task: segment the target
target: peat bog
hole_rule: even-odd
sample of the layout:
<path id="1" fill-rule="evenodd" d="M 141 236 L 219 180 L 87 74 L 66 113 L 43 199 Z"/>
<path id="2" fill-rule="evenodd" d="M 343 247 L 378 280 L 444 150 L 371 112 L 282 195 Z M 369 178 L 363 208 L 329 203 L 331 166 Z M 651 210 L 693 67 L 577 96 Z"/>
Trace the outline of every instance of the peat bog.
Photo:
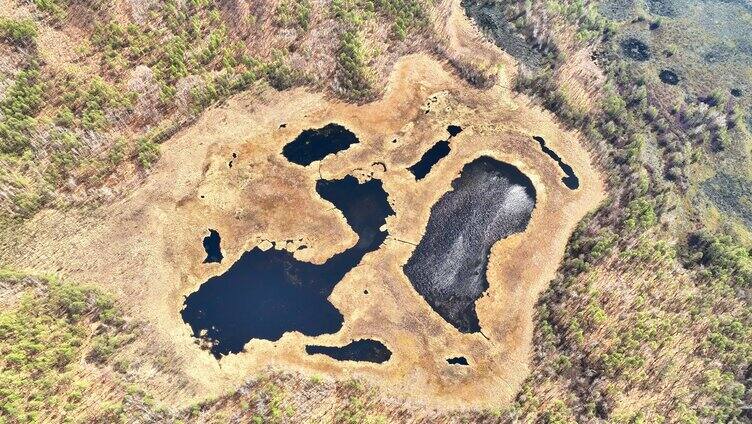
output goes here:
<path id="1" fill-rule="evenodd" d="M 203 238 L 202 244 L 207 255 L 203 263 L 221 263 L 223 257 L 220 246 L 221 240 L 219 232 L 213 229 L 209 229 L 210 234 Z"/>
<path id="2" fill-rule="evenodd" d="M 415 289 L 440 316 L 462 332 L 468 333 L 477 332 L 481 330 L 474 302 L 488 289 L 486 270 L 491 247 L 499 240 L 512 234 L 525 231 L 535 205 L 536 192 L 530 179 L 512 165 L 484 156 L 464 166 L 460 176 L 452 182 L 452 190 L 444 194 L 432 207 L 425 233 L 403 270 Z"/>
<path id="3" fill-rule="evenodd" d="M 533 139 L 539 143 L 541 150 L 555 161 L 566 176 L 562 178 L 562 183 L 571 190 L 576 190 L 579 186 L 579 179 L 570 165 L 566 164 L 556 152 L 546 146 L 544 137 L 534 136 Z"/>
<path id="4" fill-rule="evenodd" d="M 347 149 L 353 144 L 360 142 L 355 134 L 346 128 L 336 123 L 331 123 L 321 128 L 315 129 L 308 129 L 301 132 L 294 140 L 283 147 L 282 153 L 287 160 L 294 163 L 305 166 L 322 159 L 328 155 Z"/>
<path id="5" fill-rule="evenodd" d="M 356 361 L 363 362 L 384 363 L 390 359 L 392 352 L 382 343 L 376 340 L 368 339 L 359 339 L 341 347 L 316 345 L 308 345 L 305 347 L 306 353 L 310 355 L 323 354 L 339 361 Z"/>
<path id="6" fill-rule="evenodd" d="M 680 80 L 678 75 L 673 71 L 668 69 L 660 70 L 659 77 L 663 83 L 671 85 L 677 85 Z"/>
<path id="7" fill-rule="evenodd" d="M 359 237 L 355 246 L 335 255 L 321 265 L 298 261 L 289 251 L 272 249 L 263 251 L 257 247 L 244 253 L 225 273 L 211 278 L 185 299 L 185 306 L 181 313 L 183 320 L 191 326 L 193 336 L 211 342 L 210 352 L 216 357 L 242 351 L 244 345 L 252 339 L 278 340 L 287 331 L 298 331 L 309 336 L 334 333 L 340 330 L 344 317 L 327 299 L 338 282 L 359 263 L 365 254 L 376 250 L 386 238 L 388 232 L 379 230 L 386 222 L 385 217 L 394 214 L 380 180 L 371 180 L 361 184 L 352 175 L 339 180 L 317 180 L 316 191 L 322 198 L 331 202 L 341 211 L 347 222 Z"/>
<path id="8" fill-rule="evenodd" d="M 641 61 L 647 61 L 650 57 L 650 50 L 647 44 L 635 38 L 628 38 L 621 43 L 622 50 L 625 55 L 630 58 L 634 60 Z"/>

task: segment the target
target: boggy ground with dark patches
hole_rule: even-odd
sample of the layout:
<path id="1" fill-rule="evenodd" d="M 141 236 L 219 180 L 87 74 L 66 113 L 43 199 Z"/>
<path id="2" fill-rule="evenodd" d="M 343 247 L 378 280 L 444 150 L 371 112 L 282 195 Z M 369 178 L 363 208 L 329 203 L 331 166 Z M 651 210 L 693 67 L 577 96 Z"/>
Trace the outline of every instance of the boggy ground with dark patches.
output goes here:
<path id="1" fill-rule="evenodd" d="M 480 332 L 481 328 L 475 306 L 476 301 L 488 287 L 486 272 L 490 250 L 494 243 L 512 234 L 524 231 L 530 219 L 535 204 L 536 192 L 530 179 L 513 166 L 485 156 L 475 160 L 464 167 L 459 178 L 452 182 L 452 190 L 441 197 L 432 208 L 425 234 L 404 267 L 404 271 L 414 287 L 440 316 L 464 333 Z"/>
<path id="2" fill-rule="evenodd" d="M 625 56 L 637 61 L 646 61 L 651 58 L 650 50 L 649 46 L 644 42 L 636 38 L 631 37 L 625 40 L 621 44 L 622 50 Z"/>
<path id="3" fill-rule="evenodd" d="M 252 339 L 277 340 L 287 331 L 297 331 L 310 336 L 336 333 L 342 326 L 343 316 L 327 299 L 343 276 L 356 266 L 366 253 L 376 250 L 386 240 L 387 232 L 380 230 L 387 216 L 394 213 L 379 180 L 371 180 L 360 185 L 352 175 L 340 180 L 319 180 L 316 185 L 317 193 L 340 209 L 349 224 L 359 237 L 356 245 L 334 256 L 321 265 L 300 261 L 289 251 L 271 249 L 264 251 L 257 247 L 245 253 L 224 274 L 211 278 L 186 298 L 182 317 L 191 327 L 194 336 L 211 342 L 211 353 L 216 357 L 242 351 L 245 344 Z"/>

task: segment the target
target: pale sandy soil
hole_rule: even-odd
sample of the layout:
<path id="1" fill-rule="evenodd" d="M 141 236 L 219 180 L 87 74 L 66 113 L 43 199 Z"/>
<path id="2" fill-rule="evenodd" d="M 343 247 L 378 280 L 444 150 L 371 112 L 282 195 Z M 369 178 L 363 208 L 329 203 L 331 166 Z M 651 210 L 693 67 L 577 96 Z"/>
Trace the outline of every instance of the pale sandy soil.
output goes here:
<path id="1" fill-rule="evenodd" d="M 190 383 L 179 385 L 169 373 L 145 369 L 149 384 L 178 406 L 226 393 L 268 366 L 339 378 L 364 377 L 393 395 L 442 408 L 499 406 L 510 400 L 526 375 L 533 326 L 531 319 L 534 303 L 555 273 L 570 233 L 578 221 L 604 198 L 603 185 L 577 135 L 558 126 L 552 116 L 509 91 L 509 77 L 503 72 L 498 83 L 485 91 L 470 87 L 429 55 L 420 54 L 403 57 L 395 66 L 382 100 L 356 107 L 301 89 L 279 92 L 265 88 L 233 97 L 226 104 L 206 111 L 199 120 L 163 144 L 162 157 L 141 184 L 135 184 L 136 174 L 121 184 L 134 187 L 125 197 L 91 210 L 45 210 L 11 234 L 0 234 L 0 261 L 16 268 L 55 272 L 77 281 L 98 285 L 116 296 L 135 318 L 148 322 L 153 329 L 152 340 L 174 354 L 170 360 Z M 314 188 L 317 178 L 337 178 L 349 174 L 382 179 L 396 214 L 386 221 L 390 238 L 341 281 L 329 299 L 346 317 L 340 333 L 313 338 L 289 332 L 276 342 L 254 340 L 246 345 L 246 352 L 217 360 L 197 346 L 180 314 L 183 298 L 212 276 L 222 273 L 247 250 L 265 241 L 303 240 L 287 247 L 309 246 L 295 254 L 299 259 L 320 263 L 356 242 L 339 211 L 316 195 Z M 413 289 L 401 270 L 426 227 L 430 208 L 447 189 L 464 165 L 480 155 L 489 155 L 517 166 L 533 180 L 538 202 L 527 230 L 494 245 L 488 271 L 490 289 L 476 304 L 484 334 L 462 334 L 441 319 Z M 344 125 L 359 136 L 361 143 L 306 168 L 286 162 L 280 149 L 303 129 L 319 127 L 333 121 Z M 321 355 L 307 356 L 303 348 L 306 343 L 341 345 L 359 337 L 382 340 L 394 354 L 384 365 L 335 361 Z M 452 140 L 452 152 L 418 183 L 407 170 L 434 142 L 446 137 L 447 124 L 460 124 L 464 131 Z M 530 137 L 540 134 L 580 177 L 580 189 L 572 192 L 561 183 L 562 172 Z M 202 238 L 209 227 L 220 231 L 225 259 L 221 264 L 203 264 Z M 446 357 L 467 356 L 471 367 L 449 366 Z M 474 52 L 459 35 L 456 51 Z M 514 64 L 495 51 L 493 59 Z M 232 152 L 238 155 L 231 169 Z"/>

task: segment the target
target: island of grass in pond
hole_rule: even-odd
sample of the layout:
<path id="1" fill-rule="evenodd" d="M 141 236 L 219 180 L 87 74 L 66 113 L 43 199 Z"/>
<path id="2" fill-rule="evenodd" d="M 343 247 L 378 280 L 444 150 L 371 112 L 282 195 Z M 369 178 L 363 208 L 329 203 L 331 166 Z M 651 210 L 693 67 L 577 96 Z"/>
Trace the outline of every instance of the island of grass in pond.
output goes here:
<path id="1" fill-rule="evenodd" d="M 358 143 L 357 136 L 342 125 L 331 123 L 319 129 L 308 129 L 303 131 L 291 142 L 285 145 L 282 152 L 286 159 L 294 163 L 305 166 L 322 159 L 328 155 L 347 149 L 353 144 Z"/>
<path id="2" fill-rule="evenodd" d="M 561 157 L 553 150 L 546 146 L 544 138 L 537 136 L 532 137 L 539 143 L 541 150 L 555 161 L 556 161 L 561 170 L 565 173 L 565 177 L 562 177 L 562 181 L 565 186 L 571 190 L 576 190 L 579 186 L 579 180 L 571 166 L 565 163 Z"/>
<path id="3" fill-rule="evenodd" d="M 491 247 L 499 240 L 512 234 L 524 231 L 530 219 L 535 204 L 536 192 L 530 179 L 513 166 L 484 156 L 464 166 L 460 176 L 452 182 L 453 190 L 445 193 L 431 209 L 429 220 L 423 237 L 404 267 L 404 272 L 416 290 L 441 317 L 464 333 L 477 332 L 481 330 L 474 303 L 488 288 L 486 272 Z"/>
<path id="4" fill-rule="evenodd" d="M 204 248 L 207 255 L 203 263 L 221 263 L 223 257 L 220 246 L 221 238 L 217 230 L 209 229 L 210 234 L 204 238 L 202 243 Z"/>
<path id="5" fill-rule="evenodd" d="M 376 340 L 368 339 L 355 340 L 343 347 L 314 345 L 308 345 L 305 347 L 306 353 L 310 355 L 323 354 L 339 361 L 354 361 L 380 363 L 384 363 L 390 359 L 392 352 L 382 343 Z"/>
<path id="6" fill-rule="evenodd" d="M 387 195 L 380 180 L 371 180 L 360 185 L 352 175 L 340 180 L 318 180 L 315 190 L 322 198 L 331 202 L 341 211 L 349 225 L 358 234 L 358 241 L 354 246 L 332 257 L 321 265 L 299 261 L 288 251 L 271 249 L 264 252 L 257 247 L 247 252 L 222 275 L 212 277 L 186 298 L 184 308 L 181 313 L 184 321 L 189 324 L 195 337 L 211 342 L 211 353 L 217 357 L 241 351 L 246 343 L 252 339 L 278 340 L 286 331 L 297 331 L 310 336 L 335 333 L 342 327 L 343 316 L 327 299 L 336 285 L 369 252 L 376 251 L 386 238 L 387 232 L 379 230 L 386 222 L 385 218 L 394 213 L 388 202 Z"/>

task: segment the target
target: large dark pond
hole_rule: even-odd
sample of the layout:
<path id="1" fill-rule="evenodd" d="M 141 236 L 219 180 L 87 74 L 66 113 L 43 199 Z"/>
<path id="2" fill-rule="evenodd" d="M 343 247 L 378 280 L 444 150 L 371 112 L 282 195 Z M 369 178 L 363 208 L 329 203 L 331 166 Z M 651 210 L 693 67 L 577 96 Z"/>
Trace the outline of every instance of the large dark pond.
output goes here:
<path id="1" fill-rule="evenodd" d="M 377 250 L 388 234 L 380 230 L 387 216 L 394 213 L 388 202 L 381 181 L 373 180 L 360 184 L 352 175 L 340 180 L 318 180 L 315 190 L 322 198 L 331 202 L 341 211 L 350 226 L 359 236 L 356 245 L 318 265 L 296 260 L 290 252 L 272 249 L 265 251 L 255 248 L 247 252 L 222 275 L 212 277 L 186 298 L 182 316 L 192 329 L 194 336 L 211 342 L 211 353 L 216 357 L 241 351 L 246 343 L 252 339 L 278 340 L 286 331 L 297 331 L 310 336 L 335 333 L 340 330 L 344 317 L 327 299 L 338 282 L 359 263 L 365 254 Z"/>
<path id="2" fill-rule="evenodd" d="M 392 353 L 384 344 L 378 341 L 370 339 L 362 339 L 354 341 L 342 347 L 314 345 L 307 345 L 305 349 L 308 355 L 323 354 L 340 361 L 358 361 L 380 363 L 388 361 Z"/>
<path id="3" fill-rule="evenodd" d="M 565 174 L 565 177 L 562 177 L 562 181 L 565 186 L 571 190 L 576 190 L 579 186 L 579 180 L 571 166 L 565 163 L 561 157 L 553 150 L 546 146 L 544 137 L 534 136 L 534 140 L 538 142 L 542 151 L 554 160 Z"/>
<path id="4" fill-rule="evenodd" d="M 355 134 L 339 124 L 331 123 L 319 129 L 309 129 L 305 130 L 292 141 L 284 146 L 282 152 L 286 159 L 291 162 L 305 166 L 322 159 L 330 154 L 339 152 L 348 148 L 353 144 L 358 143 L 358 139 Z"/>
<path id="5" fill-rule="evenodd" d="M 476 301 L 488 287 L 486 272 L 490 250 L 493 244 L 509 235 L 523 231 L 529 222 L 535 204 L 536 192 L 530 179 L 512 165 L 485 156 L 472 161 L 463 168 L 460 176 L 452 182 L 452 191 L 444 194 L 432 208 L 425 234 L 403 269 L 414 287 L 440 316 L 461 331 L 467 333 L 481 331 L 475 307 Z"/>

